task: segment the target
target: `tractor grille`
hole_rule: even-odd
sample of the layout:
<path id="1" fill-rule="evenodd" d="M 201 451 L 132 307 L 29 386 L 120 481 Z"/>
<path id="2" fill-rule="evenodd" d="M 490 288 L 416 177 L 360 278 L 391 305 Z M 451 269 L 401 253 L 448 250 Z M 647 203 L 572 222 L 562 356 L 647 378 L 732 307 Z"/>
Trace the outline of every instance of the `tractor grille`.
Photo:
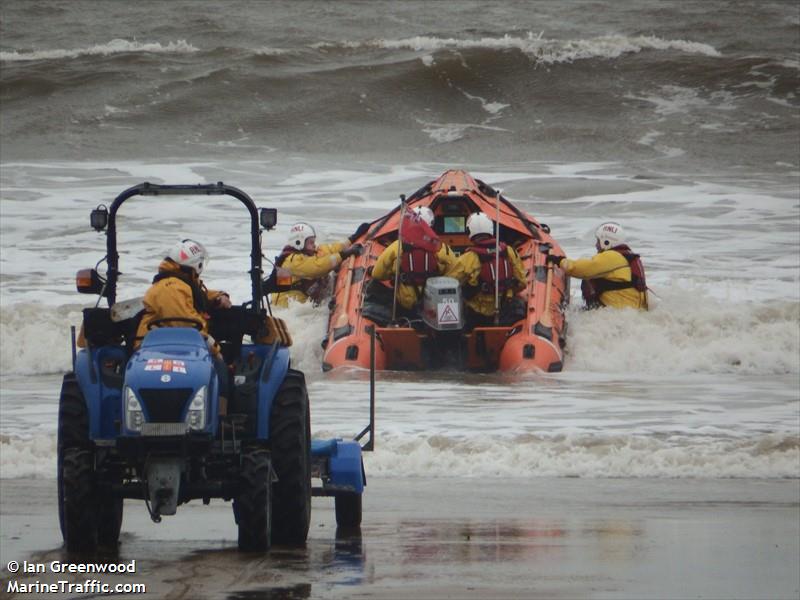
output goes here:
<path id="1" fill-rule="evenodd" d="M 182 416 L 186 403 L 190 399 L 192 392 L 192 388 L 177 388 L 173 389 L 140 389 L 139 392 L 150 422 L 163 423 L 173 423 L 182 421 Z"/>
<path id="2" fill-rule="evenodd" d="M 184 423 L 155 423 L 147 422 L 142 424 L 142 428 L 141 432 L 142 436 L 181 436 L 187 433 L 188 426 Z"/>

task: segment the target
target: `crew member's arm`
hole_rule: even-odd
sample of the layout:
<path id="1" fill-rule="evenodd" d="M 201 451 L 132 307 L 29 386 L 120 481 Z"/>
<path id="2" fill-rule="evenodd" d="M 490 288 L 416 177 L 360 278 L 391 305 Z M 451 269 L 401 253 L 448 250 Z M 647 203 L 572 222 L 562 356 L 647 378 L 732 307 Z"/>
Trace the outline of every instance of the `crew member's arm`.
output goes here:
<path id="1" fill-rule="evenodd" d="M 282 267 L 290 272 L 293 277 L 305 279 L 316 279 L 324 276 L 336 268 L 341 264 L 342 258 L 338 250 L 336 252 L 313 256 L 307 256 L 303 254 L 296 253 L 291 256 L 283 263 Z M 337 243 L 329 246 L 339 246 Z"/>
<path id="2" fill-rule="evenodd" d="M 398 241 L 394 241 L 384 250 L 378 258 L 372 270 L 372 278 L 379 280 L 388 280 L 393 278 L 395 274 L 395 267 L 397 260 Z"/>
<path id="3" fill-rule="evenodd" d="M 604 276 L 620 268 L 629 266 L 626 259 L 620 253 L 610 250 L 596 254 L 589 258 L 582 258 L 574 260 L 565 258 L 560 261 L 560 266 L 568 275 L 582 279 L 592 279 Z"/>
<path id="4" fill-rule="evenodd" d="M 515 280 L 516 280 L 516 286 L 518 290 L 526 288 L 528 283 L 524 266 L 519 256 L 515 250 L 508 245 L 507 250 L 510 263 L 511 262 Z"/>
<path id="5" fill-rule="evenodd" d="M 205 289 L 207 299 L 211 305 L 217 308 L 231 308 L 231 303 L 229 293 L 222 291 Z"/>
<path id="6" fill-rule="evenodd" d="M 480 273 L 480 260 L 476 253 L 472 252 L 465 252 L 459 256 L 445 275 L 457 279 L 462 286 L 469 286 L 474 287 L 478 285 Z"/>
<path id="7" fill-rule="evenodd" d="M 437 255 L 437 260 L 440 274 L 444 275 L 453 268 L 457 259 L 455 255 L 447 244 L 442 243 Z"/>

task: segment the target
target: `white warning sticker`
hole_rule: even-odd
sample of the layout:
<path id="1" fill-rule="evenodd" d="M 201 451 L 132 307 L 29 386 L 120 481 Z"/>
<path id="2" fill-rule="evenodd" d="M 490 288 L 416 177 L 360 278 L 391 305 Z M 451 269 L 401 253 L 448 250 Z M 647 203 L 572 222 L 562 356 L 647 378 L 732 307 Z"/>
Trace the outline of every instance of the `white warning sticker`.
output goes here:
<path id="1" fill-rule="evenodd" d="M 460 308 L 458 303 L 454 301 L 445 300 L 438 302 L 437 309 L 438 322 L 442 324 L 447 323 L 458 323 L 460 320 L 459 314 Z"/>

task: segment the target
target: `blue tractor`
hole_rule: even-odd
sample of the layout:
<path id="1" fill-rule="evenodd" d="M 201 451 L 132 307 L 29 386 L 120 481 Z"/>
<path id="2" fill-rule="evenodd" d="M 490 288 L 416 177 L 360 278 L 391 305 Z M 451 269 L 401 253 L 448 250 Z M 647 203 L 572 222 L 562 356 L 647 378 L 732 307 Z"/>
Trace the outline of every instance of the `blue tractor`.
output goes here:
<path id="1" fill-rule="evenodd" d="M 59 405 L 58 442 L 58 496 L 60 528 L 68 551 L 92 551 L 98 546 L 116 546 L 120 536 L 124 498 L 143 499 L 154 522 L 176 513 L 178 506 L 191 500 L 231 499 L 241 551 L 265 551 L 272 543 L 294 545 L 305 543 L 309 529 L 312 494 L 335 497 L 337 526 L 349 529 L 361 526 L 361 499 L 365 482 L 360 439 L 370 433 L 364 449 L 372 449 L 374 429 L 374 376 L 372 380 L 370 423 L 354 440 L 311 440 L 309 402 L 303 373 L 290 367 L 291 338 L 283 321 L 272 316 L 263 291 L 261 232 L 275 227 L 277 210 L 257 208 L 247 193 L 221 183 L 204 185 L 137 185 L 122 192 L 107 209 L 103 204 L 91 212 L 91 226 L 107 235 L 107 255 L 92 269 L 78 271 L 78 291 L 100 295 L 95 306 L 83 310 L 83 322 L 78 337 L 73 327 L 73 370 L 64 376 Z M 250 213 L 252 301 L 210 314 L 210 333 L 220 345 L 231 375 L 226 409 L 220 411 L 219 383 L 205 337 L 198 330 L 198 323 L 155 323 L 136 349 L 133 344 L 142 314 L 141 300 L 117 302 L 117 284 L 120 278 L 116 215 L 123 202 L 135 196 L 188 196 L 230 196 L 240 201 Z M 104 276 L 97 270 L 104 261 L 107 266 Z M 312 487 L 312 477 L 321 479 L 321 485 Z"/>

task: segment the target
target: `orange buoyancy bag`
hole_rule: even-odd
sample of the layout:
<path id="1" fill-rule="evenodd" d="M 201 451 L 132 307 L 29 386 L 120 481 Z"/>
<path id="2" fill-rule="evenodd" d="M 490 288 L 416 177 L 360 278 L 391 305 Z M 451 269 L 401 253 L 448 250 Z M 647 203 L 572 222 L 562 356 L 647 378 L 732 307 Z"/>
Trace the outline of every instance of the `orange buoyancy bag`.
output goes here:
<path id="1" fill-rule="evenodd" d="M 514 287 L 515 279 L 512 265 L 508 258 L 508 252 L 506 244 L 501 241 L 497 249 L 495 240 L 490 239 L 475 242 L 476 246 L 471 247 L 467 250 L 476 253 L 480 259 L 481 271 L 479 276 L 480 286 L 480 291 L 484 293 L 494 293 L 496 282 L 498 282 L 499 292 L 503 294 Z M 499 262 L 497 258 L 496 250 L 499 250 Z M 496 268 L 500 268 L 498 274 L 494 273 Z"/>
<path id="2" fill-rule="evenodd" d="M 402 282 L 414 285 L 422 285 L 430 277 L 437 276 L 439 272 L 437 253 L 441 247 L 441 242 L 437 235 L 427 223 L 414 213 L 405 213 L 402 223 L 402 251 L 400 263 L 400 277 Z"/>

